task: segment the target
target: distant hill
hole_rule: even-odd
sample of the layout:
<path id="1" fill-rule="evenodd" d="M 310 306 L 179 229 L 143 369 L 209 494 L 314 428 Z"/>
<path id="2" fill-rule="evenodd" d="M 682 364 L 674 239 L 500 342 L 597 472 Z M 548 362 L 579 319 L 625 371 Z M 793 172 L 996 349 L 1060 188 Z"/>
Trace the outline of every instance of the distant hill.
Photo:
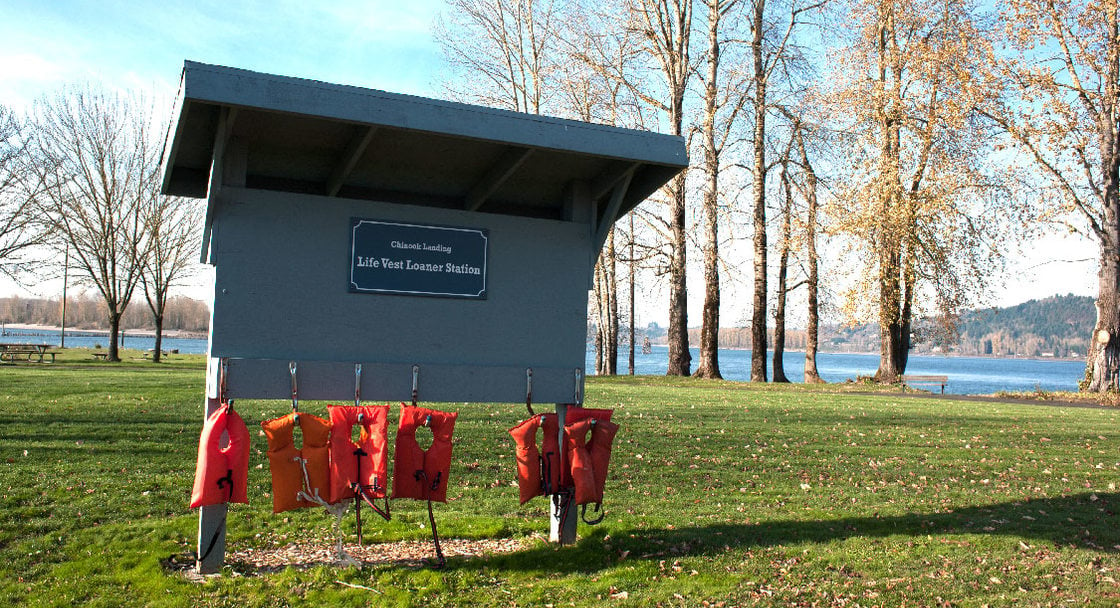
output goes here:
<path id="1" fill-rule="evenodd" d="M 976 355 L 1079 358 L 1085 356 L 1095 321 L 1094 299 L 1086 296 L 1057 295 L 1005 308 L 989 308 L 964 312 L 960 317 L 956 336 L 947 336 L 935 329 L 936 324 L 931 321 L 916 323 L 914 353 L 950 353 L 964 355 Z M 878 327 L 874 324 L 852 328 L 833 326 L 822 329 L 822 351 L 846 351 L 877 352 L 879 345 Z"/>
<path id="2" fill-rule="evenodd" d="M 962 316 L 959 328 L 958 351 L 967 354 L 1075 357 L 1084 356 L 1096 321 L 1094 299 L 1086 296 L 1065 295 L 1033 300 L 1008 308 L 990 308 L 970 312 Z"/>

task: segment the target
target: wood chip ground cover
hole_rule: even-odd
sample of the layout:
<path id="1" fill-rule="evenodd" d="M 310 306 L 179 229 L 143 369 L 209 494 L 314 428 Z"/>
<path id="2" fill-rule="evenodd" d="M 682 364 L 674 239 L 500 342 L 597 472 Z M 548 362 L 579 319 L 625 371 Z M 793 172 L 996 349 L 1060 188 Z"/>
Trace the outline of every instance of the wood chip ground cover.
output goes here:
<path id="1" fill-rule="evenodd" d="M 607 488 L 606 519 L 599 527 L 580 526 L 580 541 L 560 550 L 545 543 L 547 503 L 539 499 L 518 507 L 509 428 L 524 416 L 524 405 L 442 405 L 460 412 L 448 503 L 435 506 L 449 566 L 438 572 L 419 561 L 432 555 L 426 508 L 416 501 L 395 501 L 392 522 L 363 518 L 366 547 L 356 548 L 353 515 L 341 522 L 347 550 L 361 567 L 339 566 L 333 548 L 333 519 L 319 508 L 272 515 L 263 438 L 253 436 L 249 505 L 234 505 L 229 512 L 228 565 L 221 576 L 193 583 L 181 575 L 194 550 L 198 516 L 186 508 L 201 418 L 202 361 L 89 365 L 76 354 L 58 365 L 0 367 L 0 605 L 207 606 L 353 605 L 417 606 L 1114 606 L 1120 603 L 1120 528 L 1116 524 L 1120 477 L 1116 410 L 909 398 L 903 395 L 857 395 L 831 389 L 654 378 L 588 379 L 587 405 L 615 408 L 621 426 Z M 284 402 L 239 402 L 236 407 L 252 426 L 286 411 Z"/>

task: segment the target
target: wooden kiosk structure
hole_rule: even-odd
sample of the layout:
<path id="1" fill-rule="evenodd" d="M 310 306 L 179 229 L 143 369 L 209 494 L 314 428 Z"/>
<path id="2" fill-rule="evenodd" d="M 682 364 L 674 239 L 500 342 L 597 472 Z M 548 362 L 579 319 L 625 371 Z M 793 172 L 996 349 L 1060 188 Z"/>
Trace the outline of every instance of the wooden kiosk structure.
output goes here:
<path id="1" fill-rule="evenodd" d="M 219 361 L 226 361 L 228 398 L 285 399 L 290 397 L 296 375 L 300 399 L 345 400 L 354 398 L 356 365 L 362 399 L 407 402 L 415 390 L 424 402 L 517 402 L 556 403 L 559 414 L 582 403 L 587 295 L 597 257 L 612 224 L 688 165 L 683 138 L 189 62 L 184 67 L 173 125 L 162 158 L 163 193 L 208 199 L 201 260 L 216 267 L 210 334 L 206 415 L 217 407 Z M 224 561 L 225 505 L 202 507 L 198 538 L 218 541 L 199 566 L 201 572 L 216 572 Z M 554 542 L 571 542 L 575 535 L 575 515 L 550 525 Z"/>

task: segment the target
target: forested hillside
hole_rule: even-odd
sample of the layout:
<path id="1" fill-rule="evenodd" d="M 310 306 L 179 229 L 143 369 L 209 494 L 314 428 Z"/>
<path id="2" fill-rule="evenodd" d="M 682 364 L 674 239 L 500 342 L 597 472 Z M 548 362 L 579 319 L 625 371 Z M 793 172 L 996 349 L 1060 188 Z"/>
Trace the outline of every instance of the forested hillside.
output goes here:
<path id="1" fill-rule="evenodd" d="M 1035 356 L 1081 357 L 1085 355 L 1095 320 L 1094 300 L 1085 296 L 1064 295 L 1029 301 L 1006 309 L 993 308 L 970 312 L 962 317 L 959 332 L 960 336 L 957 348 L 961 353 L 974 354 Z"/>
<path id="2" fill-rule="evenodd" d="M 960 316 L 956 337 L 934 329 L 939 324 L 927 321 L 918 323 L 912 353 L 947 353 L 971 355 L 1042 357 L 1046 356 L 1079 358 L 1085 356 L 1095 320 L 1094 301 L 1092 297 L 1065 295 L 1033 300 L 1008 308 L 990 308 L 966 312 Z M 822 350 L 876 352 L 879 338 L 877 325 L 853 327 L 822 327 Z"/>

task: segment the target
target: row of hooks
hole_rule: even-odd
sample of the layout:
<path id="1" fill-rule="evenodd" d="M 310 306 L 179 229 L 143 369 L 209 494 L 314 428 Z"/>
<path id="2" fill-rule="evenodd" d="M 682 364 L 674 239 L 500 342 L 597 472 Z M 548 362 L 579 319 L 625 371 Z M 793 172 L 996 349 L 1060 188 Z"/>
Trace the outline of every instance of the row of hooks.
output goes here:
<path id="1" fill-rule="evenodd" d="M 292 411 L 298 415 L 298 403 L 299 399 L 298 382 L 298 363 L 294 361 L 289 361 L 289 371 L 291 383 L 291 393 Z M 228 376 L 228 358 L 220 358 L 220 366 L 219 393 L 221 401 L 232 404 L 232 400 L 227 400 L 226 380 Z M 535 415 L 532 407 L 533 393 L 533 368 L 526 368 L 526 406 L 530 416 Z M 420 365 L 412 365 L 411 399 L 413 407 L 419 403 L 419 385 Z M 361 387 L 362 363 L 356 363 L 354 367 L 355 379 L 354 400 L 355 406 L 359 406 L 361 401 Z M 575 368 L 575 379 L 573 399 L 573 403 L 582 403 L 582 387 L 583 369 Z"/>

